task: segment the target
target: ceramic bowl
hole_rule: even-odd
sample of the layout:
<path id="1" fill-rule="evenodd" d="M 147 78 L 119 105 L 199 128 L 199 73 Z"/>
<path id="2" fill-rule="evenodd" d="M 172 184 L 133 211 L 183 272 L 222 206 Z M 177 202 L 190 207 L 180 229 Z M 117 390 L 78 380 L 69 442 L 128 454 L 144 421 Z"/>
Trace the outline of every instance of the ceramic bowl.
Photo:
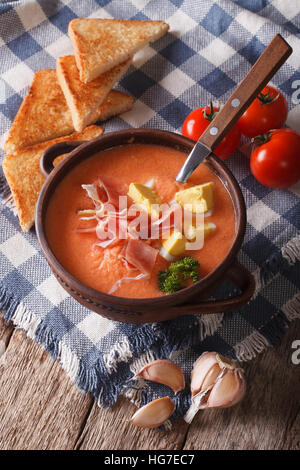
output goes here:
<path id="1" fill-rule="evenodd" d="M 246 222 L 246 211 L 243 196 L 236 180 L 225 164 L 217 157 L 212 155 L 207 158 L 207 163 L 212 171 L 218 176 L 231 196 L 235 215 L 235 222 L 236 230 L 231 249 L 217 268 L 207 276 L 192 285 L 173 294 L 152 298 L 136 299 L 112 296 L 98 291 L 84 284 L 70 274 L 57 260 L 49 245 L 45 228 L 45 218 L 50 199 L 57 186 L 67 173 L 82 161 L 103 150 L 117 146 L 135 143 L 152 144 L 167 146 L 189 154 L 195 144 L 192 140 L 175 133 L 153 129 L 129 129 L 109 133 L 88 142 L 63 142 L 50 147 L 41 158 L 41 170 L 46 179 L 37 204 L 36 215 L 36 231 L 41 248 L 52 270 L 58 281 L 68 293 L 84 306 L 112 320 L 130 323 L 143 323 L 165 321 L 182 315 L 205 314 L 230 311 L 238 308 L 245 304 L 252 297 L 254 290 L 254 280 L 250 272 L 237 261 L 237 256 L 244 238 Z M 239 294 L 226 299 L 209 300 L 217 287 L 226 279 L 231 279 L 239 289 Z M 54 169 L 53 161 L 57 156 L 70 152 Z"/>

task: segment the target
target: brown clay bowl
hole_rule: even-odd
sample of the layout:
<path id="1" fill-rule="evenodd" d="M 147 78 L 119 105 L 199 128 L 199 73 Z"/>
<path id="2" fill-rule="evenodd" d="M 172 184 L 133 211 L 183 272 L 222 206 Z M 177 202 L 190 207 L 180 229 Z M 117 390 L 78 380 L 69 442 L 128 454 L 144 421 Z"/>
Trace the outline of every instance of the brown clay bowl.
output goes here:
<path id="1" fill-rule="evenodd" d="M 165 321 L 182 315 L 215 313 L 229 311 L 239 308 L 250 299 L 254 291 L 254 279 L 247 269 L 237 262 L 236 257 L 243 241 L 246 223 L 246 213 L 244 200 L 238 184 L 233 175 L 222 161 L 214 156 L 209 156 L 207 162 L 212 170 L 221 180 L 227 189 L 232 199 L 235 214 L 236 228 L 236 234 L 231 248 L 227 255 L 219 266 L 207 276 L 191 286 L 172 294 L 155 298 L 136 299 L 112 296 L 95 290 L 85 285 L 69 273 L 57 260 L 48 243 L 45 228 L 45 217 L 49 201 L 57 185 L 73 167 L 94 154 L 105 149 L 130 143 L 156 144 L 175 148 L 187 154 L 191 151 L 194 145 L 194 141 L 174 133 L 152 129 L 130 129 L 110 133 L 87 142 L 63 142 L 50 147 L 41 158 L 41 170 L 46 179 L 38 201 L 36 213 L 36 231 L 41 248 L 54 274 L 59 282 L 67 291 L 73 297 L 84 306 L 112 320 L 130 323 L 143 323 Z M 228 299 L 214 300 L 206 300 L 211 296 L 218 285 L 226 279 L 231 279 L 239 288 L 241 293 Z M 66 157 L 53 169 L 53 161 L 57 156 L 71 151 L 71 153 Z"/>

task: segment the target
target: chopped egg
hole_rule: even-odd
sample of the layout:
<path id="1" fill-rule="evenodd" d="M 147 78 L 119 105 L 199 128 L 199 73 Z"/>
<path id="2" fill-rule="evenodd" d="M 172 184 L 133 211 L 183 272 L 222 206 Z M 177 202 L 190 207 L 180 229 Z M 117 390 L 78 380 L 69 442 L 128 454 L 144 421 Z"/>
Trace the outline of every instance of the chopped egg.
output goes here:
<path id="1" fill-rule="evenodd" d="M 191 225 L 186 229 L 185 235 L 188 240 L 192 241 L 196 239 L 198 234 L 202 232 L 204 232 L 204 237 L 208 236 L 211 232 L 215 230 L 216 227 L 214 223 L 209 222 L 198 226 L 198 227 Z"/>
<path id="2" fill-rule="evenodd" d="M 184 190 L 180 191 L 175 194 L 175 198 L 176 202 L 182 206 L 187 208 L 191 207 L 191 211 L 194 213 L 203 213 L 208 211 L 212 209 L 214 200 L 213 199 L 213 182 L 209 182 L 204 184 L 194 186 Z"/>
<path id="3" fill-rule="evenodd" d="M 202 234 L 206 237 L 216 229 L 216 224 L 209 222 L 198 226 L 198 227 L 191 225 L 185 229 L 185 235 L 176 229 L 173 230 L 169 238 L 162 240 L 162 246 L 160 250 L 160 255 L 168 261 L 174 261 L 176 257 L 182 255 L 186 249 L 190 249 L 189 246 L 189 242 L 193 242 L 198 239 L 202 236 Z"/>
<path id="4" fill-rule="evenodd" d="M 159 197 L 155 191 L 155 190 L 150 187 L 143 184 L 137 183 L 130 183 L 128 194 L 134 202 L 141 206 L 149 215 L 154 215 L 155 217 L 159 217 L 160 210 L 158 206 L 161 202 Z"/>
<path id="5" fill-rule="evenodd" d="M 162 246 L 161 247 L 159 251 L 160 255 L 166 260 L 170 262 L 175 261 L 176 259 L 176 257 L 172 255 Z"/>
<path id="6" fill-rule="evenodd" d="M 176 229 L 174 229 L 169 237 L 163 240 L 162 241 L 162 246 L 166 252 L 170 254 L 172 256 L 178 256 L 182 254 L 185 250 L 186 243 L 186 239 L 181 232 Z"/>

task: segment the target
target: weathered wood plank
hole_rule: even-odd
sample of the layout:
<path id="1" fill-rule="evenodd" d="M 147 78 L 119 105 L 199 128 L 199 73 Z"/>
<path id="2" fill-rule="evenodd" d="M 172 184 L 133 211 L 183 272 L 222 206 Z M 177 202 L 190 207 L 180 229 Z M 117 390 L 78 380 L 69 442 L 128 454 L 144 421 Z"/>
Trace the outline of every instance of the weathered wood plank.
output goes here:
<path id="1" fill-rule="evenodd" d="M 300 365 L 293 365 L 291 361 L 292 350 L 291 345 L 295 338 L 300 338 L 300 321 L 289 329 L 279 349 L 270 349 L 259 356 L 253 361 L 245 365 L 245 369 L 248 385 L 247 395 L 243 401 L 235 407 L 222 410 L 209 410 L 201 411 L 197 414 L 188 431 L 184 449 L 259 449 L 300 449 L 300 424 L 299 405 L 300 383 Z"/>
<path id="2" fill-rule="evenodd" d="M 53 360 L 43 348 L 30 339 L 20 330 L 15 330 L 7 348 L 4 363 L 0 363 L 0 449 L 73 449 L 92 401 L 90 397 L 81 393 L 75 386 L 60 367 L 57 361 Z"/>

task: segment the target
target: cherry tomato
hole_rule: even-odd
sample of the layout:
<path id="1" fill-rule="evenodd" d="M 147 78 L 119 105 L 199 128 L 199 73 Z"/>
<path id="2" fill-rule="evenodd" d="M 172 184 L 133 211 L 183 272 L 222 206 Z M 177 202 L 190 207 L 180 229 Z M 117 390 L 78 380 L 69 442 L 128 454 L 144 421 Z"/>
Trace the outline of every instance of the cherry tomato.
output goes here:
<path id="1" fill-rule="evenodd" d="M 287 118 L 288 112 L 288 105 L 283 95 L 276 89 L 270 86 L 266 86 L 238 121 L 242 134 L 250 138 L 264 134 L 270 130 L 282 128 Z"/>
<path id="2" fill-rule="evenodd" d="M 261 138 L 267 141 L 258 146 L 252 153 L 250 161 L 250 168 L 255 178 L 264 185 L 273 188 L 286 188 L 296 183 L 300 178 L 300 134 L 293 130 L 284 128 L 270 132 Z"/>
<path id="3" fill-rule="evenodd" d="M 211 106 L 200 107 L 192 111 L 185 120 L 182 127 L 182 134 L 185 136 L 197 141 L 203 133 L 215 116 L 219 109 L 218 107 L 215 107 Z M 234 153 L 234 151 L 238 148 L 241 137 L 241 132 L 237 123 L 224 138 L 214 151 L 215 154 L 220 158 L 224 160 Z"/>

